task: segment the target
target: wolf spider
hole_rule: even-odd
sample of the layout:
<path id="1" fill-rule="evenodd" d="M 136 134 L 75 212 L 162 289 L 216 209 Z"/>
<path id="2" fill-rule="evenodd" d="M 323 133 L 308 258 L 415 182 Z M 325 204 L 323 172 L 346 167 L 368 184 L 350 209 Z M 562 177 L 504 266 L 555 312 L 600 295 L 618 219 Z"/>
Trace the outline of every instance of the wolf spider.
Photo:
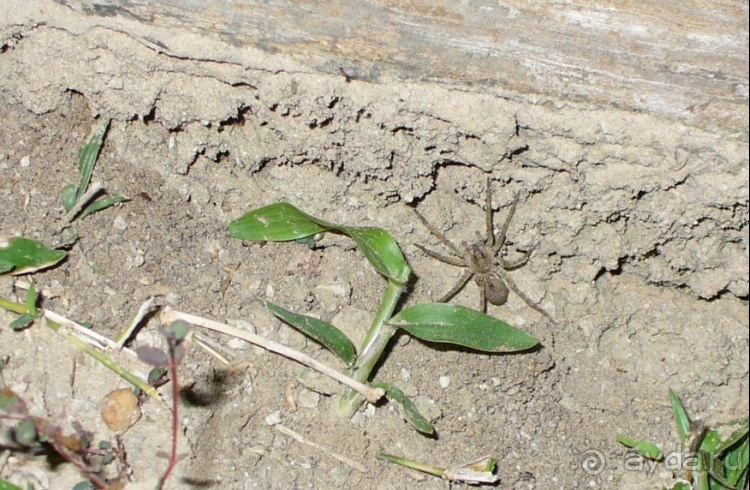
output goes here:
<path id="1" fill-rule="evenodd" d="M 452 254 L 448 256 L 433 251 L 417 244 L 418 248 L 427 255 L 442 262 L 466 269 L 454 287 L 445 294 L 438 302 L 446 302 L 453 298 L 473 277 L 480 290 L 480 310 L 486 312 L 487 302 L 497 306 L 506 304 L 510 289 L 530 307 L 554 323 L 556 323 L 549 314 L 522 292 L 509 276 L 508 272 L 519 268 L 526 264 L 538 244 L 533 245 L 519 260 L 509 261 L 502 257 L 495 257 L 505 244 L 507 231 L 515 210 L 520 195 L 516 194 L 508 215 L 498 235 L 494 234 L 491 188 L 491 181 L 488 176 L 486 199 L 486 238 L 469 246 L 463 243 L 463 251 L 449 240 L 445 235 L 427 221 L 419 212 L 415 212 L 425 227 L 437 238 L 451 250 Z"/>

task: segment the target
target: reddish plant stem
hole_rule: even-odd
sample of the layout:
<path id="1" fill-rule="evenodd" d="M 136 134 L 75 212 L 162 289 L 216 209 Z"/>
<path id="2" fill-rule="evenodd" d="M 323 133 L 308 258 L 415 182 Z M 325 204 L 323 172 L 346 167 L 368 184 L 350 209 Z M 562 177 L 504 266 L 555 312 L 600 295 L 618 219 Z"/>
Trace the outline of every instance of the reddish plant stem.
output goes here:
<path id="1" fill-rule="evenodd" d="M 177 381 L 178 361 L 176 360 L 175 351 L 177 347 L 177 343 L 171 340 L 169 342 L 169 363 L 170 375 L 172 379 L 172 397 L 173 401 L 172 414 L 172 448 L 168 466 L 159 483 L 159 488 L 163 487 L 178 463 L 178 458 L 177 454 L 178 446 L 179 427 L 178 408 L 179 387 Z"/>

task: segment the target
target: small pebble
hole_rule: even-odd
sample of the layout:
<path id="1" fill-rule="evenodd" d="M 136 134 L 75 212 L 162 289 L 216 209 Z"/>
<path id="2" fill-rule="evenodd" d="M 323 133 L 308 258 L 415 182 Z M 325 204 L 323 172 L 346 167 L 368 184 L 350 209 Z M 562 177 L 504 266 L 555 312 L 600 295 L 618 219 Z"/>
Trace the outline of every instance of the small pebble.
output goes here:
<path id="1" fill-rule="evenodd" d="M 297 395 L 297 404 L 302 407 L 307 408 L 314 408 L 318 406 L 320 399 L 320 395 L 313 391 L 304 389 Z"/>
<path id="2" fill-rule="evenodd" d="M 102 418 L 110 429 L 117 432 L 121 432 L 126 430 L 133 426 L 141 417 L 141 412 L 137 396 L 129 388 L 123 388 L 111 392 L 103 398 Z"/>
<path id="3" fill-rule="evenodd" d="M 128 228 L 128 224 L 122 216 L 118 216 L 114 218 L 113 224 L 113 228 L 119 231 L 124 231 Z"/>
<path id="4" fill-rule="evenodd" d="M 439 379 L 439 383 L 442 389 L 447 389 L 449 386 L 451 381 L 449 376 L 440 376 Z"/>
<path id="5" fill-rule="evenodd" d="M 272 426 L 276 425 L 280 423 L 281 423 L 281 411 L 277 410 L 266 417 L 264 420 L 267 425 Z"/>
<path id="6" fill-rule="evenodd" d="M 27 154 L 26 156 L 22 157 L 20 161 L 20 166 L 24 168 L 29 167 L 30 165 L 30 158 Z"/>
<path id="7" fill-rule="evenodd" d="M 233 338 L 227 342 L 228 347 L 235 350 L 244 350 L 248 349 L 250 345 L 247 341 L 237 338 Z"/>

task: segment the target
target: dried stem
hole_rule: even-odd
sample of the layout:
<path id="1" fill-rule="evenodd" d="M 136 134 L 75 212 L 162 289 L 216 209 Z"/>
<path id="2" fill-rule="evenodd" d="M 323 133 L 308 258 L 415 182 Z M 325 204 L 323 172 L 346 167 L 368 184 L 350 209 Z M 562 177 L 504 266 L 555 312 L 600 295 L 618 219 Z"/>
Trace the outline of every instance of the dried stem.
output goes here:
<path id="1" fill-rule="evenodd" d="M 270 351 L 281 355 L 320 372 L 349 387 L 362 395 L 369 402 L 374 403 L 384 396 L 384 390 L 379 388 L 372 388 L 341 373 L 318 361 L 300 352 L 278 343 L 243 330 L 232 327 L 228 325 L 194 315 L 174 310 L 166 306 L 161 313 L 161 321 L 166 324 L 181 320 L 191 324 L 216 331 L 239 338 Z"/>

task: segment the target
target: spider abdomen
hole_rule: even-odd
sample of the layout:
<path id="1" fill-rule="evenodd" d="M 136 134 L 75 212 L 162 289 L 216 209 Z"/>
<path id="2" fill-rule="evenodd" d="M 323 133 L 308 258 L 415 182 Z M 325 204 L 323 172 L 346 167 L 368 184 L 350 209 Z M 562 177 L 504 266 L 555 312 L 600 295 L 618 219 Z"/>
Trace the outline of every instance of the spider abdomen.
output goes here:
<path id="1" fill-rule="evenodd" d="M 486 274 L 477 274 L 474 279 L 477 284 L 480 288 L 484 288 L 487 301 L 493 305 L 500 306 L 506 303 L 509 295 L 509 290 L 505 283 L 498 277 L 493 274 L 488 273 Z"/>

